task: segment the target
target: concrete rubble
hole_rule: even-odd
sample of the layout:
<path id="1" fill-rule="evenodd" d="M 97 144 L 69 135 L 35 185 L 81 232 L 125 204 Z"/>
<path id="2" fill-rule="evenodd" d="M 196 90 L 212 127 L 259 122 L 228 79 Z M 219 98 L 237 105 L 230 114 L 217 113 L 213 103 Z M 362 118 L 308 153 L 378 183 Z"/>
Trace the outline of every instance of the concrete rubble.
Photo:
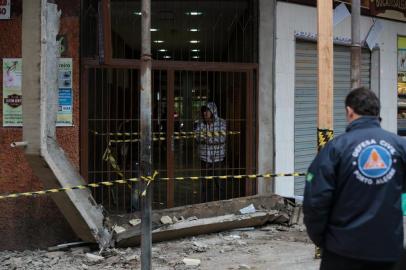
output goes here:
<path id="1" fill-rule="evenodd" d="M 268 223 L 285 224 L 294 224 L 300 221 L 300 211 L 294 210 L 301 207 L 296 206 L 290 199 L 286 199 L 276 195 L 257 195 L 252 197 L 237 198 L 229 200 L 212 202 L 154 211 L 152 218 L 153 229 L 152 234 L 153 242 L 165 241 L 204 234 L 213 233 L 234 229 L 251 230 L 255 227 L 262 226 Z M 128 215 L 110 216 L 106 223 L 113 225 L 115 232 L 114 239 L 116 247 L 123 247 L 136 246 L 140 244 L 141 234 L 141 226 L 139 222 L 139 215 L 136 213 Z M 132 223 L 133 219 L 137 222 Z"/>
<path id="2" fill-rule="evenodd" d="M 286 232 L 276 229 L 283 225 L 267 225 L 262 229 L 257 227 L 253 230 L 233 231 L 227 231 L 154 244 L 152 249 L 153 259 L 153 269 L 162 270 L 215 269 L 265 269 L 266 258 L 275 254 L 286 254 L 286 260 L 290 262 L 293 256 L 297 260 L 307 254 L 305 259 L 314 267 L 301 269 L 315 269 L 317 262 L 313 261 L 312 252 L 314 247 L 309 241 L 305 232 L 299 232 L 304 226 L 298 225 L 287 227 Z M 99 250 L 87 247 L 73 247 L 63 251 L 24 251 L 20 252 L 14 251 L 6 251 L 0 252 L 0 270 L 11 269 L 35 270 L 39 269 L 66 270 L 70 269 L 103 270 L 109 270 L 140 269 L 140 247 L 122 248 L 105 248 L 99 255 Z M 283 260 L 283 258 L 271 258 L 273 260 Z M 275 267 L 274 270 L 288 269 Z"/>
<path id="3" fill-rule="evenodd" d="M 201 264 L 201 260 L 197 259 L 187 258 L 185 258 L 181 261 L 187 266 L 199 266 Z"/>

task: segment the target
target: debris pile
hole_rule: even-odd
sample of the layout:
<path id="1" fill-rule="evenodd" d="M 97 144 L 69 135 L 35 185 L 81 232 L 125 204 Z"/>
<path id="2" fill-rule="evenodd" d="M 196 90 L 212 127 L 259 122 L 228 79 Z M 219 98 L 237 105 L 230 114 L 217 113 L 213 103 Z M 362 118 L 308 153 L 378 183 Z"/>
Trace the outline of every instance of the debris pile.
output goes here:
<path id="1" fill-rule="evenodd" d="M 152 250 L 153 269 L 162 270 L 219 269 L 265 269 L 258 268 L 256 259 L 258 255 L 263 254 L 269 256 L 267 249 L 277 248 L 280 244 L 285 245 L 280 241 L 298 242 L 302 246 L 307 239 L 305 232 L 300 232 L 302 227 L 298 225 L 289 227 L 285 225 L 268 225 L 260 228 L 245 227 L 213 234 L 180 239 L 173 241 L 154 244 Z M 72 269 L 101 270 L 109 270 L 140 269 L 140 248 L 115 248 L 105 249 L 101 253 L 93 247 L 85 246 L 60 245 L 56 248 L 50 248 L 56 251 L 33 251 L 13 252 L 5 251 L 0 253 L 0 269 L 35 269 L 68 270 Z M 219 260 L 226 260 L 223 265 L 219 267 Z M 292 251 L 301 249 L 292 245 Z M 313 246 L 309 244 L 309 250 L 313 251 Z"/>

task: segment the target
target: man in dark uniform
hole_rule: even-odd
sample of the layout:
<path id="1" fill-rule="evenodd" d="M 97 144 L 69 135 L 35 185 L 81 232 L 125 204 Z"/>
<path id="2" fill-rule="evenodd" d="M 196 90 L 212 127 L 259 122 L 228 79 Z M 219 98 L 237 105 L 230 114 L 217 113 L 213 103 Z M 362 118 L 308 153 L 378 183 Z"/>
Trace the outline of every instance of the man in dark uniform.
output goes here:
<path id="1" fill-rule="evenodd" d="M 363 88 L 359 88 L 349 92 L 345 102 L 348 125 L 346 133 L 330 141 L 320 152 L 310 166 L 307 173 L 303 207 L 304 207 L 304 221 L 309 235 L 312 241 L 323 249 L 322 260 L 320 269 L 353 270 L 392 269 L 400 258 L 403 246 L 403 222 L 401 206 L 401 197 L 402 191 L 405 187 L 406 167 L 406 141 L 400 137 L 384 130 L 379 125 L 380 104 L 378 99 L 372 91 Z"/>

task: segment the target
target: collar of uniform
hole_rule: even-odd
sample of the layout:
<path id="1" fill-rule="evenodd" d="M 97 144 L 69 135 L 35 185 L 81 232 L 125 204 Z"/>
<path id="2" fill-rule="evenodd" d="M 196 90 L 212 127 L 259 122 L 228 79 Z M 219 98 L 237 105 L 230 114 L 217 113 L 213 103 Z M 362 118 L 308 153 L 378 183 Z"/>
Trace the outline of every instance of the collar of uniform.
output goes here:
<path id="1" fill-rule="evenodd" d="M 368 128 L 373 127 L 380 127 L 380 122 L 378 117 L 374 116 L 363 116 L 355 120 L 348 125 L 346 129 L 346 132 L 356 129 Z"/>

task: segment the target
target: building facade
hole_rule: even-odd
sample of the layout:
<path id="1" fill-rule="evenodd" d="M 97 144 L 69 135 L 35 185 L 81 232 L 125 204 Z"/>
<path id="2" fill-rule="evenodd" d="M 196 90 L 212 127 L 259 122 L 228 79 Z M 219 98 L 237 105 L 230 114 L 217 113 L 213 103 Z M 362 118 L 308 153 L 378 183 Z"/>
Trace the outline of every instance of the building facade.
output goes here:
<path id="1" fill-rule="evenodd" d="M 317 97 L 317 56 L 316 52 L 317 12 L 314 1 L 278 1 L 276 14 L 275 93 L 275 171 L 305 171 L 316 153 Z M 379 1 L 371 2 L 364 1 L 361 20 L 361 39 L 363 43 L 361 70 L 362 85 L 371 88 L 380 98 L 382 107 L 381 111 L 382 127 L 390 131 L 402 133 L 402 90 L 403 80 L 401 63 L 402 59 L 402 48 L 400 42 L 406 34 L 405 19 L 405 6 L 377 6 Z M 350 88 L 350 66 L 351 22 L 350 15 L 334 26 L 334 131 L 336 136 L 345 131 L 345 122 L 344 99 Z M 304 177 L 293 178 L 276 180 L 275 192 L 287 196 L 303 195 Z M 366 43 L 367 37 L 374 35 L 374 45 L 370 47 Z"/>
<path id="2" fill-rule="evenodd" d="M 272 172 L 284 173 L 303 172 L 316 152 L 316 18 L 315 1 L 237 0 L 152 0 L 153 114 L 153 163 L 161 178 L 203 175 L 232 175 Z M 138 176 L 139 146 L 139 108 L 140 0 L 55 0 L 62 13 L 60 31 L 61 57 L 72 61 L 71 70 L 62 70 L 59 81 L 71 81 L 60 87 L 61 111 L 67 110 L 64 126 L 57 127 L 58 141 L 72 162 L 89 183 Z M 366 37 L 375 21 L 379 21 L 381 29 L 377 34 L 376 45 L 371 49 L 365 46 L 362 56 L 362 82 L 378 94 L 382 103 L 383 128 L 396 132 L 402 123 L 402 107 L 398 108 L 398 91 L 401 106 L 403 90 L 402 41 L 398 41 L 406 31 L 401 7 L 371 7 L 368 1 L 363 1 L 363 16 L 361 22 L 361 38 Z M 0 194 L 43 189 L 41 182 L 32 172 L 21 149 L 11 148 L 9 144 L 22 139 L 22 128 L 7 124 L 13 118 L 4 114 L 21 107 L 20 97 L 5 80 L 8 70 L 16 72 L 15 59 L 21 58 L 22 0 L 10 0 L 10 17 L 0 20 L 0 56 L 3 66 L 0 78 L 2 103 L 0 111 Z M 1 248 L 6 249 L 37 248 L 77 239 L 50 197 L 43 196 L 0 201 L 3 214 L 0 218 Z M 204 182 L 157 181 L 154 185 L 154 209 L 185 205 L 207 201 L 209 192 L 215 200 L 271 192 L 290 197 L 301 195 L 303 190 L 303 178 L 284 177 L 271 180 L 236 179 L 221 187 Z M 350 87 L 350 18 L 346 19 L 335 26 L 334 69 L 335 73 L 334 90 L 334 128 L 337 135 L 345 128 L 343 100 Z M 201 119 L 201 106 L 209 102 L 217 103 L 218 117 L 224 119 L 227 126 L 224 144 L 226 151 L 219 165 L 208 167 L 201 160 L 200 145 L 193 132 Z M 137 211 L 139 204 L 138 187 L 125 185 L 92 190 L 93 196 L 105 209 L 108 214 L 120 214 Z"/>

